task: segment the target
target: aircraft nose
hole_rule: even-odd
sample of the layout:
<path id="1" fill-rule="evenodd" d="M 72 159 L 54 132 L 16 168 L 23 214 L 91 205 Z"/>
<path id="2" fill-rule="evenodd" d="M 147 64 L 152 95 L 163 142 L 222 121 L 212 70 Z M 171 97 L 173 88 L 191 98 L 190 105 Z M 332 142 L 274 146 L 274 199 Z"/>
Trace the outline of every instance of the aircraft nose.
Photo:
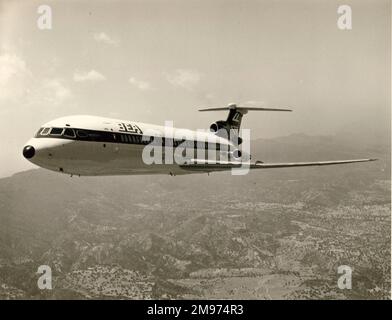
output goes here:
<path id="1" fill-rule="evenodd" d="M 23 148 L 23 156 L 27 159 L 31 159 L 35 154 L 35 148 L 33 146 L 29 145 L 28 145 Z"/>

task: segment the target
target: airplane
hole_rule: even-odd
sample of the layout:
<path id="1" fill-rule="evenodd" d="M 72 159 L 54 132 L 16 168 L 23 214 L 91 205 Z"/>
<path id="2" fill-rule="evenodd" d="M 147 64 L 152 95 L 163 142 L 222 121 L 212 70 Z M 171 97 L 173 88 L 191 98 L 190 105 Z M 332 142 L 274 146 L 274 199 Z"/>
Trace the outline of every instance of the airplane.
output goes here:
<path id="1" fill-rule="evenodd" d="M 136 175 L 169 174 L 173 176 L 198 173 L 207 173 L 232 170 L 240 168 L 244 166 L 250 170 L 259 169 L 282 168 L 313 166 L 324 166 L 373 161 L 378 159 L 363 159 L 305 162 L 277 163 L 265 163 L 261 161 L 252 162 L 250 153 L 241 149 L 242 140 L 239 136 L 242 118 L 250 111 L 268 111 L 291 112 L 291 109 L 248 107 L 238 106 L 233 103 L 225 107 L 199 109 L 200 112 L 223 111 L 229 111 L 227 119 L 214 122 L 208 132 L 198 132 L 186 129 L 178 129 L 168 126 L 160 126 L 137 122 L 86 115 L 78 115 L 59 118 L 42 125 L 34 137 L 27 142 L 23 149 L 23 156 L 31 162 L 40 167 L 65 174 L 81 176 Z M 162 153 L 155 162 L 150 163 L 144 160 L 147 148 L 155 148 L 161 146 Z M 182 156 L 181 161 L 172 161 L 178 147 Z M 209 154 L 215 155 L 211 161 Z M 231 135 L 237 138 L 232 140 Z M 154 141 L 159 141 L 155 146 Z"/>

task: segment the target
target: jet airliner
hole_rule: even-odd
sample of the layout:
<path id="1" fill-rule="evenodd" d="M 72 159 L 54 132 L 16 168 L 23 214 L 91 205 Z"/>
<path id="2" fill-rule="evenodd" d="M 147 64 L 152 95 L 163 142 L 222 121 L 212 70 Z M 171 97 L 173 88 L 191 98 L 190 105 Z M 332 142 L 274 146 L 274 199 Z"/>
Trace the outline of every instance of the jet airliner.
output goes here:
<path id="1" fill-rule="evenodd" d="M 230 103 L 227 107 L 202 109 L 198 111 L 229 111 L 227 119 L 215 122 L 210 127 L 210 131 L 202 133 L 189 130 L 129 121 L 85 115 L 61 117 L 42 125 L 34 137 L 27 142 L 23 149 L 23 156 L 36 165 L 46 169 L 70 175 L 89 176 L 166 174 L 177 175 L 226 171 L 241 167 L 245 165 L 250 169 L 262 169 L 313 166 L 323 166 L 373 161 L 377 159 L 361 159 L 307 162 L 277 163 L 265 163 L 261 161 L 253 161 L 250 154 L 241 149 L 242 139 L 239 135 L 242 117 L 250 111 L 272 111 L 289 112 L 293 110 L 287 109 L 248 107 L 242 107 Z M 182 159 L 180 163 L 173 161 L 146 163 L 143 153 L 148 146 L 154 145 L 154 141 L 160 141 L 163 151 L 162 160 L 168 159 L 167 154 L 174 155 L 176 149 L 182 147 Z M 215 156 L 212 160 L 208 157 L 211 153 Z"/>

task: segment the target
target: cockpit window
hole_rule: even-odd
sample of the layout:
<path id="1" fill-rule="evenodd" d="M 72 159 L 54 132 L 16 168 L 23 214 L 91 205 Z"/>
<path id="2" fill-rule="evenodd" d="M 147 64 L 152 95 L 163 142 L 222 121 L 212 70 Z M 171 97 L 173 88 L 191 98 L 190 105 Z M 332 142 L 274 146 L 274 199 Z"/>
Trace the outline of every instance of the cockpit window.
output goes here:
<path id="1" fill-rule="evenodd" d="M 56 128 L 52 128 L 50 132 L 51 135 L 60 135 L 62 134 L 64 129 L 62 128 L 58 128 L 54 127 Z"/>
<path id="2" fill-rule="evenodd" d="M 70 128 L 66 128 L 64 131 L 63 135 L 66 137 L 74 138 L 76 137 L 75 132 L 74 130 Z"/>
<path id="3" fill-rule="evenodd" d="M 50 128 L 44 127 L 46 128 L 41 128 L 40 133 L 40 135 L 48 135 L 50 130 Z"/>
<path id="4" fill-rule="evenodd" d="M 35 137 L 44 136 L 49 134 L 50 128 L 42 127 L 41 127 L 37 132 L 35 136 Z"/>

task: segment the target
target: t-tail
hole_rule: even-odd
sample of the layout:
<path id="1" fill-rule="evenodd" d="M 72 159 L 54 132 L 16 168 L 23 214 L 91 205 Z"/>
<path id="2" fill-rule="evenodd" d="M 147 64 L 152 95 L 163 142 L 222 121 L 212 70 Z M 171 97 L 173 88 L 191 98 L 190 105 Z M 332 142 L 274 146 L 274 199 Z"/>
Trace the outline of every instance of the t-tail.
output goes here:
<path id="1" fill-rule="evenodd" d="M 243 116 L 249 112 L 247 111 L 276 111 L 291 112 L 291 109 L 270 108 L 252 107 L 239 107 L 235 104 L 230 104 L 226 107 L 214 108 L 210 108 L 198 109 L 202 112 L 213 111 L 224 111 L 228 109 L 229 113 L 226 121 L 222 120 L 217 121 L 210 126 L 210 131 L 218 133 L 222 129 L 226 130 L 228 134 L 234 130 L 238 134 L 240 129 Z"/>

